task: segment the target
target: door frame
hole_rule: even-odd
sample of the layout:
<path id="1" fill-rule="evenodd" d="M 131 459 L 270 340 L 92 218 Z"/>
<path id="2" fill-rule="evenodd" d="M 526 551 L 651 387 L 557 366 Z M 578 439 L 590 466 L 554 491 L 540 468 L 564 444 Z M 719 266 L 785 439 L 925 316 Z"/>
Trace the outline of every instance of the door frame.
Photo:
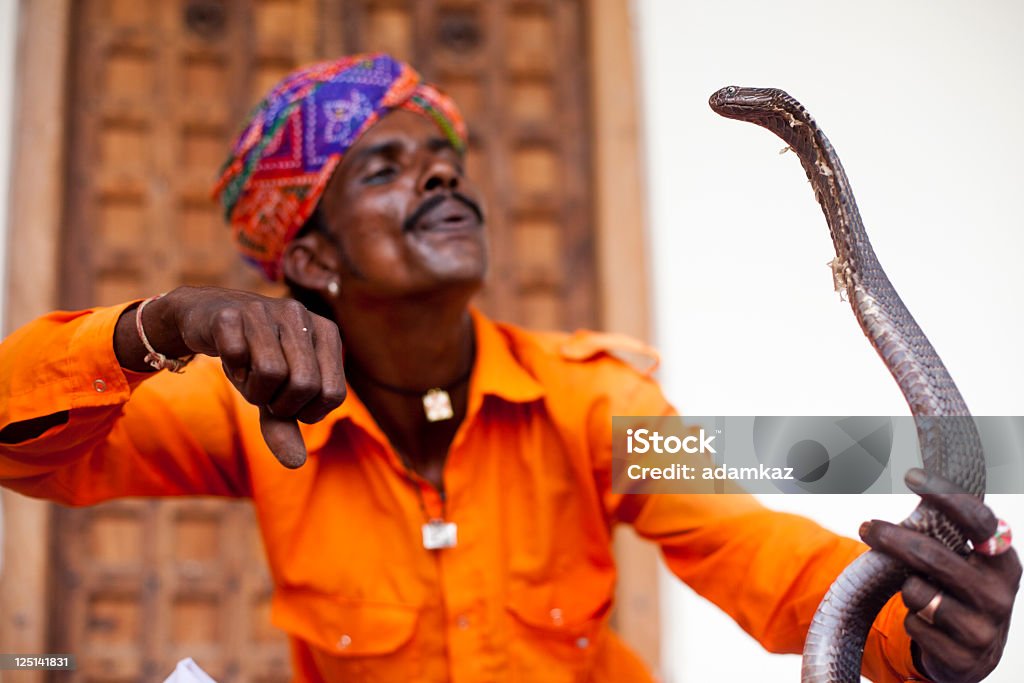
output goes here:
<path id="1" fill-rule="evenodd" d="M 72 0 L 20 0 L 15 86 L 16 90 L 8 234 L 5 330 L 13 329 L 59 305 L 58 295 L 62 209 L 65 195 L 66 126 Z M 586 7 L 595 165 L 593 174 L 597 244 L 596 253 L 602 328 L 648 340 L 651 335 L 649 270 L 643 195 L 643 164 L 631 0 L 589 0 Z M 4 490 L 2 494 L 5 524 L 3 539 L 5 564 L 0 580 L 0 650 L 10 652 L 45 652 L 47 643 L 48 585 L 51 550 L 50 539 L 50 505 Z M 630 530 L 616 534 L 615 544 L 619 573 L 615 627 L 653 669 L 658 669 L 660 624 L 657 582 L 657 550 L 651 543 L 641 543 Z M 42 672 L 31 672 L 22 680 L 43 681 Z"/>

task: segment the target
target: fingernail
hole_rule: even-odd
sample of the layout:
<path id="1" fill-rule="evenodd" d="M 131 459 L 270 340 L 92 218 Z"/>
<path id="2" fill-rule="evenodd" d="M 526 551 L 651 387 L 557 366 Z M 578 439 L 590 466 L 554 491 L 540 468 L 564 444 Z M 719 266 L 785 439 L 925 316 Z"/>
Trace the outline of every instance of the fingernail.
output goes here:
<path id="1" fill-rule="evenodd" d="M 905 480 L 908 485 L 912 487 L 921 487 L 926 483 L 927 477 L 925 472 L 918 468 L 913 468 L 909 470 L 905 476 Z"/>
<path id="2" fill-rule="evenodd" d="M 871 521 L 865 521 L 860 525 L 859 530 L 859 534 L 861 538 L 865 537 L 869 530 L 871 526 Z"/>

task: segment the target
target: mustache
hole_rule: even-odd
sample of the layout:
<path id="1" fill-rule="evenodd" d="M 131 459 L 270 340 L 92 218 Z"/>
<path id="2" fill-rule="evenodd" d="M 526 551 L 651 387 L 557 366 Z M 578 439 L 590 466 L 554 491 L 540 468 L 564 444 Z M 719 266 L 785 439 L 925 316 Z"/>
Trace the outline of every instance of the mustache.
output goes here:
<path id="1" fill-rule="evenodd" d="M 470 209 L 475 215 L 478 221 L 482 224 L 484 223 L 484 217 L 482 209 L 477 202 L 465 195 L 457 191 L 451 191 L 451 193 L 434 195 L 423 202 L 403 223 L 403 232 L 411 232 L 423 217 L 448 199 L 452 198 L 460 202 Z"/>

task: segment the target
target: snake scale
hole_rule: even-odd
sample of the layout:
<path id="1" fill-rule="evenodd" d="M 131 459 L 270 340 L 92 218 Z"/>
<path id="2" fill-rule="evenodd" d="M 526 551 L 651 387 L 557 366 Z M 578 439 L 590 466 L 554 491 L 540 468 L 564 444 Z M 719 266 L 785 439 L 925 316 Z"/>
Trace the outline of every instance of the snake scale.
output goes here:
<path id="1" fill-rule="evenodd" d="M 826 136 L 801 104 L 779 89 L 726 86 L 712 95 L 708 104 L 722 116 L 756 124 L 778 135 L 798 156 L 827 220 L 836 254 L 831 264 L 836 288 L 847 295 L 860 326 L 898 384 L 914 416 L 924 468 L 942 476 L 981 498 L 985 487 L 985 463 L 979 436 L 965 403 L 943 363 L 889 281 L 870 244 L 844 169 Z M 884 554 L 870 550 L 848 566 L 837 578 L 818 607 L 805 642 L 802 666 L 802 683 L 855 683 L 860 680 L 861 660 L 869 629 L 880 609 L 899 590 L 908 573 L 904 567 Z M 954 525 L 935 510 L 922 502 L 902 524 L 936 538 L 958 552 L 967 553 L 966 539 Z"/>

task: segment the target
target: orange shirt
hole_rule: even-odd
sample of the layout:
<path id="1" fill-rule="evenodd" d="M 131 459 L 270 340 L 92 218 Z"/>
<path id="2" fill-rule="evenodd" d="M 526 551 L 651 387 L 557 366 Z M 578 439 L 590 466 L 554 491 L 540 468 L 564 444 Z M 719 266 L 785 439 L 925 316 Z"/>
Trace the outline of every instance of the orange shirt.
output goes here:
<path id="1" fill-rule="evenodd" d="M 539 334 L 492 322 L 474 311 L 478 353 L 470 385 L 467 415 L 452 443 L 444 474 L 447 499 L 443 516 L 458 525 L 458 546 L 433 552 L 422 547 L 420 494 L 430 516 L 442 516 L 442 502 L 434 489 L 418 477 L 411 479 L 381 430 L 355 394 L 319 424 L 302 426 L 309 453 L 306 465 L 292 472 L 279 465 L 261 439 L 257 412 L 230 386 L 215 359 L 199 358 L 183 375 L 134 373 L 120 369 L 110 342 L 123 306 L 75 313 L 55 312 L 12 334 L 0 348 L 0 425 L 67 410 L 69 422 L 21 444 L 0 446 L 0 482 L 12 489 L 74 506 L 122 496 L 218 495 L 253 499 L 275 586 L 271 618 L 291 639 L 296 681 L 591 682 L 651 681 L 650 674 L 607 625 L 616 576 L 611 537 L 614 525 L 624 522 L 660 546 L 670 569 L 703 596 L 715 602 L 770 651 L 799 652 L 816 604 L 839 571 L 865 549 L 859 542 L 834 535 L 806 519 L 765 509 L 746 495 L 621 495 L 611 492 L 611 416 L 673 414 L 655 381 L 608 354 L 616 339 L 591 333 Z M 863 672 L 876 681 L 898 681 L 914 675 L 902 603 L 897 597 L 883 610 L 869 636 Z"/>

